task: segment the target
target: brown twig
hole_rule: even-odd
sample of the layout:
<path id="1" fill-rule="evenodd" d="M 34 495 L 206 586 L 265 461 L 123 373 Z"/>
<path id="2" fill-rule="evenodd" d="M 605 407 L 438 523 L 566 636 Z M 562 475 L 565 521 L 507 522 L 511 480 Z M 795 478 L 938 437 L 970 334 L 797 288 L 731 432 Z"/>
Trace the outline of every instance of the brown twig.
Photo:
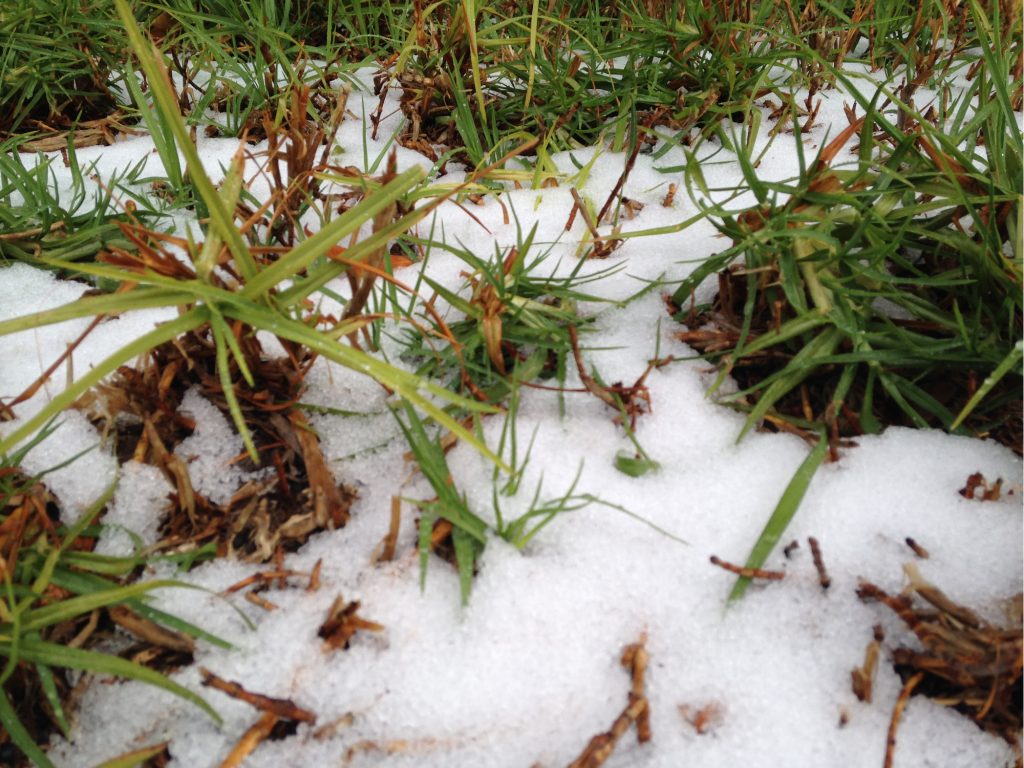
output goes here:
<path id="1" fill-rule="evenodd" d="M 566 226 L 567 231 L 573 219 L 574 213 L 578 211 L 583 219 L 585 225 L 595 242 L 601 241 L 601 236 L 597 230 L 596 225 L 583 199 L 575 188 L 570 188 L 570 193 L 574 201 L 574 207 Z"/>
<path id="2" fill-rule="evenodd" d="M 881 625 L 876 625 L 873 629 L 873 638 L 866 648 L 863 665 L 851 670 L 851 680 L 852 690 L 859 700 L 870 703 L 873 695 L 873 683 L 882 641 L 885 637 Z"/>
<path id="3" fill-rule="evenodd" d="M 385 629 L 383 625 L 362 618 L 357 614 L 360 607 L 360 601 L 353 601 L 346 603 L 340 594 L 332 604 L 328 612 L 328 616 L 318 631 L 318 636 L 325 640 L 326 645 L 333 649 L 343 649 L 347 648 L 352 637 L 359 631 L 381 632 Z"/>
<path id="4" fill-rule="evenodd" d="M 906 537 L 905 542 L 907 546 L 911 549 L 918 558 L 925 559 L 929 559 L 929 551 L 916 542 L 914 538 L 910 537 Z"/>
<path id="5" fill-rule="evenodd" d="M 639 151 L 643 142 L 638 130 L 634 145 L 625 163 L 624 168 L 597 217 L 597 224 L 601 223 L 610 208 L 616 197 L 619 194 L 633 169 Z"/>
<path id="6" fill-rule="evenodd" d="M 940 611 L 964 625 L 973 629 L 979 628 L 982 624 L 978 616 L 971 610 L 954 602 L 937 587 L 925 581 L 914 563 L 906 563 L 904 567 L 904 571 L 913 589 L 918 595 Z"/>
<path id="7" fill-rule="evenodd" d="M 319 590 L 320 584 L 320 577 L 322 566 L 322 559 L 318 559 L 310 573 L 309 582 L 306 588 L 306 592 L 314 592 Z"/>
<path id="8" fill-rule="evenodd" d="M 261 572 L 249 576 L 223 590 L 221 594 L 225 595 L 234 593 L 254 584 L 263 585 L 273 582 L 275 579 L 293 577 L 306 577 L 310 575 L 304 572 L 289 570 L 275 570 L 271 571 Z"/>
<path id="9" fill-rule="evenodd" d="M 819 583 L 822 588 L 826 590 L 831 586 L 831 579 L 826 570 L 822 557 L 820 546 L 818 540 L 814 537 L 809 537 L 808 542 L 810 547 L 815 568 L 817 570 Z"/>
<path id="10" fill-rule="evenodd" d="M 708 560 L 714 565 L 744 578 L 752 579 L 775 580 L 782 580 L 785 576 L 785 572 L 739 566 L 721 559 L 713 554 Z"/>
<path id="11" fill-rule="evenodd" d="M 902 688 L 894 706 L 886 739 L 886 747 L 883 768 L 892 768 L 894 758 L 897 729 L 904 709 L 914 688 L 920 683 L 924 676 L 923 672 L 918 672 L 906 682 Z"/>
<path id="12" fill-rule="evenodd" d="M 316 722 L 316 715 L 309 711 L 299 707 L 291 700 L 274 698 L 248 691 L 239 684 L 235 682 L 224 680 L 205 668 L 200 668 L 202 685 L 216 689 L 233 698 L 239 699 L 259 710 L 275 716 L 279 719 L 283 719 L 312 724 Z"/>
<path id="13" fill-rule="evenodd" d="M 193 653 L 195 649 L 195 641 L 187 635 L 169 629 L 139 615 L 125 605 L 108 607 L 107 612 L 111 619 L 120 627 L 139 639 L 152 645 L 184 653 Z"/>
<path id="14" fill-rule="evenodd" d="M 570 324 L 568 328 L 573 355 L 581 382 L 586 390 L 620 414 L 625 413 L 629 420 L 629 429 L 635 429 L 637 416 L 650 408 L 650 397 L 645 381 L 651 371 L 671 361 L 671 358 L 652 360 L 638 379 L 630 387 L 619 383 L 608 386 L 598 383 L 587 371 L 583 362 L 579 346 L 576 328 Z"/>
<path id="15" fill-rule="evenodd" d="M 51 376 L 64 361 L 69 359 L 76 349 L 94 329 L 108 317 L 104 314 L 99 314 L 94 317 L 82 333 L 73 341 L 67 345 L 65 349 L 43 373 L 19 395 L 6 404 L 5 408 L 10 408 L 34 396 L 39 389 L 50 380 Z"/>
<path id="16" fill-rule="evenodd" d="M 253 604 L 269 612 L 279 609 L 279 606 L 255 592 L 251 591 L 244 594 L 244 599 Z"/>
<path id="17" fill-rule="evenodd" d="M 622 665 L 631 671 L 631 687 L 628 705 L 616 719 L 609 730 L 593 737 L 578 758 L 570 764 L 569 768 L 600 768 L 613 752 L 618 741 L 631 725 L 636 724 L 638 741 L 642 744 L 651 738 L 649 718 L 649 703 L 644 692 L 644 679 L 648 658 L 645 648 L 646 637 L 642 635 L 638 642 L 625 646 L 621 659 Z"/>
<path id="18" fill-rule="evenodd" d="M 379 562 L 388 562 L 394 560 L 400 528 L 401 516 L 401 497 L 397 496 L 392 496 L 391 503 L 391 515 L 388 531 L 381 543 L 380 554 L 375 560 Z"/>
<path id="19" fill-rule="evenodd" d="M 912 563 L 904 566 L 910 583 L 905 594 L 892 596 L 873 584 L 861 582 L 857 595 L 864 601 L 879 601 L 894 611 L 921 643 L 917 648 L 898 647 L 891 651 L 893 666 L 904 679 L 919 674 L 924 676 L 926 684 L 922 689 L 926 695 L 967 715 L 986 731 L 999 735 L 1011 743 L 1016 743 L 1019 737 L 1021 722 L 1019 690 L 1024 654 L 1019 613 L 1012 617 L 1012 626 L 1000 627 L 986 623 L 967 607 L 956 604 L 935 587 L 924 580 Z M 931 605 L 918 608 L 913 599 L 917 594 Z"/>
<path id="20" fill-rule="evenodd" d="M 583 362 L 578 343 L 578 337 L 575 327 L 571 325 L 568 328 L 574 360 L 576 364 L 581 381 L 586 389 L 603 402 L 618 411 L 621 403 L 611 392 L 609 388 L 599 385 L 587 371 Z"/>
<path id="21" fill-rule="evenodd" d="M 245 732 L 228 755 L 221 764 L 219 768 L 239 768 L 247 757 L 269 736 L 275 725 L 279 722 L 280 718 L 277 714 L 268 711 L 263 713 L 259 719 Z"/>
<path id="22" fill-rule="evenodd" d="M 645 675 L 649 658 L 645 648 L 646 637 L 642 635 L 639 641 L 630 645 L 625 648 L 621 657 L 621 665 L 631 671 L 631 681 L 630 704 L 639 699 L 646 702 L 645 693 Z M 650 715 L 649 706 L 645 706 L 636 719 L 638 743 L 645 743 L 651 739 Z"/>

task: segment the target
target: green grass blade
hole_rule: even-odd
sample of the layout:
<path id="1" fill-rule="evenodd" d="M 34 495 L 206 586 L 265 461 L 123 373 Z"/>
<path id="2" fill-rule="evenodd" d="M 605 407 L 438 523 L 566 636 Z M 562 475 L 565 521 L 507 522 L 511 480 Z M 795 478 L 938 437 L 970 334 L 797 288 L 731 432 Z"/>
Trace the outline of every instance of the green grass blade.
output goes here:
<path id="1" fill-rule="evenodd" d="M 452 537 L 459 576 L 461 602 L 464 605 L 468 604 L 477 557 L 482 552 L 484 545 L 468 532 L 460 527 L 452 527 Z"/>
<path id="2" fill-rule="evenodd" d="M 976 407 L 980 402 L 1005 375 L 1018 365 L 1024 356 L 1024 341 L 1018 341 L 1010 352 L 984 381 L 967 403 L 950 426 L 950 430 L 956 430 Z"/>
<path id="3" fill-rule="evenodd" d="M 0 688 L 0 722 L 5 728 L 13 743 L 31 760 L 40 768 L 56 768 L 31 737 L 18 717 L 5 691 Z"/>
<path id="4" fill-rule="evenodd" d="M 128 293 L 93 296 L 87 296 L 55 308 L 0 321 L 0 336 L 86 317 L 93 317 L 101 315 L 114 315 L 141 309 L 176 306 L 194 301 L 194 296 L 180 290 L 162 289 L 137 289 Z"/>
<path id="5" fill-rule="evenodd" d="M 243 357 L 235 344 L 229 345 L 229 337 L 234 343 L 234 337 L 219 312 L 210 306 L 210 329 L 214 339 L 216 364 L 222 390 L 232 419 L 250 458 L 258 465 L 261 461 L 239 403 L 231 376 L 228 358 L 229 348 L 233 353 L 237 350 L 237 359 L 241 361 L 240 368 L 246 370 Z"/>
<path id="6" fill-rule="evenodd" d="M 746 568 L 758 569 L 762 567 L 768 556 L 778 543 L 800 504 L 815 473 L 827 454 L 828 441 L 823 431 L 819 441 L 797 470 L 784 491 L 773 513 L 766 524 L 745 563 Z M 739 577 L 729 595 L 727 602 L 731 603 L 743 596 L 750 582 L 750 578 Z"/>
<path id="7" fill-rule="evenodd" d="M 233 223 L 233 211 L 228 211 L 203 166 L 195 146 L 188 135 L 175 97 L 172 91 L 167 71 L 158 58 L 159 54 L 154 45 L 144 40 L 127 0 L 114 0 L 118 14 L 123 23 L 132 47 L 147 78 L 159 117 L 172 132 L 178 147 L 185 157 L 189 178 L 207 209 L 210 217 L 210 224 L 227 245 L 242 276 L 248 280 L 257 275 L 257 266 L 239 230 Z"/>
<path id="8" fill-rule="evenodd" d="M 108 674 L 129 679 L 137 680 L 165 690 L 196 705 L 208 714 L 218 724 L 222 722 L 220 716 L 203 698 L 160 673 L 124 659 L 107 654 L 64 646 L 39 640 L 25 639 L 22 644 L 21 652 L 23 659 L 34 663 L 83 670 L 88 672 Z M 6 643 L 0 643 L 0 654 L 5 650 Z"/>
<path id="9" fill-rule="evenodd" d="M 28 437 L 75 401 L 83 394 L 116 370 L 121 365 L 145 353 L 159 345 L 201 325 L 206 319 L 207 312 L 205 308 L 194 309 L 178 318 L 160 325 L 153 331 L 117 350 L 51 400 L 49 404 L 0 441 L 0 455 L 10 450 L 22 440 Z"/>
<path id="10" fill-rule="evenodd" d="M 122 603 L 157 588 L 168 587 L 189 587 L 186 583 L 170 580 L 160 580 L 116 587 L 93 593 L 65 599 L 55 603 L 27 611 L 24 617 L 21 630 L 25 633 L 40 630 L 50 625 L 86 614 L 96 609 Z"/>
<path id="11" fill-rule="evenodd" d="M 70 738 L 70 726 L 67 720 L 53 676 L 52 670 L 47 665 L 36 665 L 36 671 L 48 703 L 53 712 L 54 718 L 65 738 Z"/>

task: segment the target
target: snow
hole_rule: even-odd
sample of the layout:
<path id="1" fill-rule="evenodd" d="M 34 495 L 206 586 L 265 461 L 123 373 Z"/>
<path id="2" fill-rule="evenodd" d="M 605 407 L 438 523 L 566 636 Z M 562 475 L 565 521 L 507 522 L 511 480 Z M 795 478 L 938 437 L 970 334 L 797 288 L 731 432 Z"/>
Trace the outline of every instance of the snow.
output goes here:
<path id="1" fill-rule="evenodd" d="M 256 472 L 246 472 L 234 464 L 235 458 L 244 452 L 243 441 L 226 417 L 212 404 L 200 395 L 198 387 L 194 387 L 185 393 L 179 411 L 194 420 L 195 428 L 192 434 L 180 442 L 174 452 L 186 463 L 192 488 L 215 504 L 225 505 L 244 482 L 265 476 L 267 469 Z"/>
<path id="2" fill-rule="evenodd" d="M 413 506 L 405 501 L 396 561 L 373 565 L 370 556 L 387 530 L 392 496 L 427 500 L 434 492 L 403 458 L 406 448 L 379 386 L 322 360 L 310 373 L 307 402 L 355 411 L 356 416 L 311 415 L 336 477 L 360 490 L 351 522 L 342 530 L 317 535 L 284 563 L 307 574 L 322 560 L 321 587 L 311 593 L 301 578 L 261 593 L 279 607 L 270 613 L 224 590 L 260 569 L 239 562 L 210 561 L 185 574 L 158 564 L 147 577 L 174 577 L 210 591 L 160 589 L 155 604 L 232 642 L 230 651 L 200 641 L 195 663 L 174 678 L 205 696 L 225 719 L 221 727 L 189 703 L 140 683 L 92 684 L 84 694 L 70 741 L 54 738 L 50 755 L 61 766 L 90 766 L 137 747 L 169 739 L 173 767 L 218 765 L 257 716 L 253 708 L 199 685 L 199 666 L 265 695 L 289 698 L 318 717 L 287 740 L 265 742 L 245 761 L 248 766 L 557 766 L 574 760 L 593 735 L 606 730 L 628 701 L 629 675 L 618 663 L 622 648 L 645 634 L 650 661 L 647 680 L 654 738 L 642 746 L 627 732 L 606 765 L 616 768 L 675 766 L 879 766 L 889 720 L 901 683 L 889 663 L 879 665 L 872 703 L 859 703 L 850 689 L 850 670 L 860 664 L 874 624 L 882 623 L 890 646 L 914 641 L 883 607 L 863 604 L 854 594 L 859 578 L 898 592 L 911 535 L 932 554 L 917 563 L 926 580 L 999 622 L 1002 600 L 1022 590 L 1021 462 L 1009 451 L 989 442 L 898 428 L 865 438 L 819 470 L 785 537 L 802 543 L 788 559 L 777 550 L 766 565 L 787 572 L 782 582 L 753 586 L 739 603 L 725 607 L 734 576 L 708 564 L 710 554 L 741 563 L 808 449 L 793 435 L 753 433 L 736 443 L 744 418 L 707 400 L 710 372 L 673 334 L 658 291 L 620 306 L 651 281 L 676 284 L 704 257 L 725 247 L 709 223 L 682 231 L 629 239 L 605 261 L 585 262 L 581 275 L 619 267 L 586 288 L 614 303 L 585 302 L 580 309 L 595 322 L 582 339 L 586 364 L 606 381 L 634 382 L 657 351 L 677 360 L 648 376 L 652 411 L 637 421 L 637 438 L 661 469 L 635 479 L 614 470 L 615 455 L 632 447 L 607 407 L 590 395 L 523 388 L 515 426 L 521 453 L 532 444 L 518 494 L 500 498 L 505 519 L 525 513 L 539 484 L 542 502 L 563 496 L 580 472 L 576 491 L 605 501 L 559 516 L 520 551 L 494 534 L 488 539 L 468 605 L 461 607 L 455 570 L 434 558 L 421 591 Z M 564 231 L 572 203 L 566 184 L 554 189 L 506 191 L 500 199 L 514 217 L 504 225 L 502 205 L 492 198 L 470 209 L 479 224 L 452 203 L 439 208 L 434 234 L 488 258 L 537 225 L 533 256 L 548 252 L 539 274 L 567 275 L 575 266 L 583 225 Z M 908 768 L 1010 765 L 1013 750 L 957 714 L 921 697 L 912 698 L 898 734 L 896 765 Z M 188 459 L 193 485 L 217 502 L 228 498 L 244 477 L 224 462 L 242 450 L 232 425 L 193 390 L 182 405 L 200 427 L 177 451 Z M 641 154 L 623 192 L 646 206 L 623 232 L 675 225 L 697 212 L 681 173 L 658 171 L 686 163 L 682 152 L 672 148 L 658 157 Z M 100 552 L 131 552 L 128 527 L 150 544 L 170 486 L 152 467 L 124 465 Z M 79 321 L 0 338 L 0 392 L 7 398 L 30 384 L 86 325 Z M 0 270 L 0 318 L 65 303 L 85 287 L 18 264 Z M 116 473 L 109 446 L 101 446 L 46 478 L 72 518 L 103 492 Z M 447 456 L 455 483 L 475 513 L 493 524 L 493 466 L 464 444 Z M 173 316 L 169 313 L 138 312 L 102 324 L 75 353 L 73 371 L 84 371 L 109 351 Z M 580 193 L 600 207 L 623 169 L 624 155 L 592 148 L 553 156 L 567 177 L 594 159 Z M 347 650 L 328 650 L 316 634 L 336 596 L 361 601 L 360 615 L 385 626 L 383 633 L 358 633 Z M 394 101 L 375 142 L 361 119 L 349 117 L 342 126 L 334 162 L 363 167 L 381 154 L 400 117 Z M 69 411 L 58 434 L 31 453 L 25 469 L 34 473 L 101 441 L 84 416 Z M 78 153 L 106 179 L 150 154 L 152 142 L 142 136 Z M 734 186 L 741 178 L 728 153 L 706 145 L 697 153 L 711 189 Z M 783 135 L 766 151 L 758 172 L 766 179 L 786 179 L 796 172 L 793 138 Z M 436 247 L 426 261 L 430 276 L 451 288 L 464 287 L 464 262 Z M 956 492 L 977 471 L 1015 490 L 996 503 L 967 500 Z M 809 150 L 843 126 L 841 95 L 830 93 L 818 126 L 803 136 Z M 199 140 L 203 159 L 218 177 L 238 146 L 230 140 Z M 23 418 L 60 390 L 67 378 L 62 368 L 35 399 L 15 410 Z M 818 538 L 833 585 L 821 590 L 806 539 Z M 505 417 L 493 416 L 482 425 L 488 445 L 497 446 Z M 374 97 L 353 92 L 348 107 L 356 115 L 371 113 Z M 714 714 L 702 734 L 683 716 L 706 707 Z M 399 169 L 431 162 L 409 150 L 399 150 Z M 672 208 L 660 205 L 671 181 L 680 186 Z M 392 341 L 384 350 L 396 365 L 400 348 Z M 411 284 L 417 266 L 397 275 Z"/>

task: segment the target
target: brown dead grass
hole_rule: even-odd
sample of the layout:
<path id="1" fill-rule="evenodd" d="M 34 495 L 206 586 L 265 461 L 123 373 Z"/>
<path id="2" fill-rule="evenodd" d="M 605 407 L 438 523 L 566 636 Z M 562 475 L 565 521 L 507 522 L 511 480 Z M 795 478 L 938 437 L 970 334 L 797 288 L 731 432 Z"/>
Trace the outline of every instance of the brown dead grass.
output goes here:
<path id="1" fill-rule="evenodd" d="M 321 452 L 318 438 L 298 404 L 304 389 L 304 375 L 315 358 L 303 348 L 292 348 L 287 358 L 270 358 L 253 335 L 242 335 L 238 340 L 257 385 L 249 388 L 235 368 L 232 374 L 238 400 L 260 456 L 261 466 L 272 470 L 244 484 L 226 504 L 215 504 L 191 487 L 186 459 L 173 451 L 193 431 L 195 424 L 178 409 L 186 392 L 194 386 L 229 419 L 228 405 L 216 369 L 216 352 L 210 337 L 192 334 L 153 350 L 139 370 L 126 367 L 80 402 L 103 432 L 116 438 L 118 461 L 136 460 L 158 466 L 175 488 L 162 527 L 164 548 L 178 548 L 216 540 L 219 554 L 239 556 L 264 563 L 281 551 L 295 551 L 315 532 L 342 527 L 347 522 L 356 491 L 336 483 Z M 248 470 L 258 469 L 244 453 L 237 458 L 237 465 Z"/>

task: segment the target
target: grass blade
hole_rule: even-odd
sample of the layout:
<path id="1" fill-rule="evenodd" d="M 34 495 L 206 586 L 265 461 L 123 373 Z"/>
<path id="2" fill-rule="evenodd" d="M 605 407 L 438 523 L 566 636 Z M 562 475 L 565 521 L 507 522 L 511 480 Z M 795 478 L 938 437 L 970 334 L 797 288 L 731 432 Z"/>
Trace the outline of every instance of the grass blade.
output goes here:
<path id="1" fill-rule="evenodd" d="M 203 698 L 160 673 L 116 656 L 69 647 L 34 639 L 23 639 L 21 650 L 22 658 L 31 662 L 82 670 L 94 673 L 102 673 L 140 681 L 155 686 L 187 700 L 203 710 L 218 724 L 222 722 L 221 717 Z M 2 652 L 6 643 L 0 643 L 0 652 Z"/>
<path id="2" fill-rule="evenodd" d="M 746 568 L 758 569 L 762 567 L 768 556 L 778 543 L 800 504 L 815 473 L 827 454 L 828 442 L 823 431 L 819 441 L 797 470 L 784 491 L 773 513 L 766 524 L 745 563 Z M 749 578 L 739 577 L 729 595 L 727 602 L 731 603 L 742 597 L 750 582 Z"/>

